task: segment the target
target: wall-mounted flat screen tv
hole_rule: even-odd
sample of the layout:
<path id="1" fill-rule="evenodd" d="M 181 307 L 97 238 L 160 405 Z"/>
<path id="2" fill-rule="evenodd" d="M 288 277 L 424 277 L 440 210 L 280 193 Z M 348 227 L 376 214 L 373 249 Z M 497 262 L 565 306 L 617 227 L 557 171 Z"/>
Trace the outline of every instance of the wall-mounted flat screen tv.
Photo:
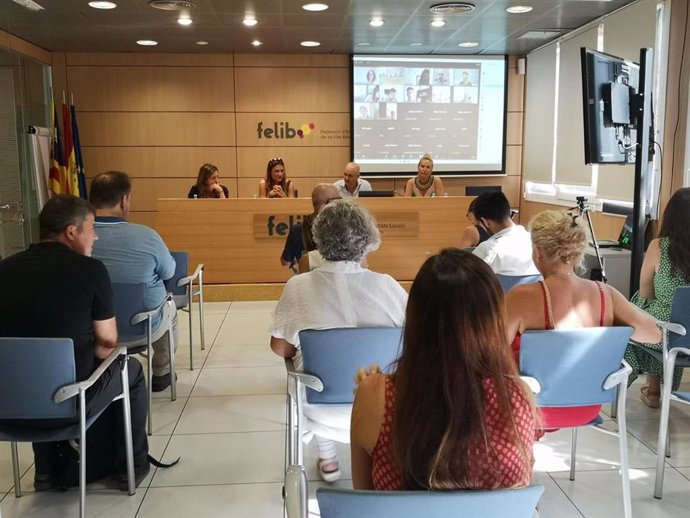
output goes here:
<path id="1" fill-rule="evenodd" d="M 411 176 L 416 174 L 418 161 L 426 153 L 434 159 L 434 173 L 445 175 L 505 174 L 505 150 L 507 74 L 507 60 L 505 56 L 436 56 L 354 55 L 352 59 L 352 156 L 366 176 Z"/>

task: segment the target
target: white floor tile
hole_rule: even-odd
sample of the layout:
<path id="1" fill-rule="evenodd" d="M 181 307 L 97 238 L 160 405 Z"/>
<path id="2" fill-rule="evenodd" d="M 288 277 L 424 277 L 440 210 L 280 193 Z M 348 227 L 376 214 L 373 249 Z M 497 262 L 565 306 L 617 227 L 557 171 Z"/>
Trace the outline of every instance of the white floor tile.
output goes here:
<path id="1" fill-rule="evenodd" d="M 176 386 L 177 398 L 184 398 L 189 397 L 201 372 L 202 371 L 198 368 L 190 372 L 188 362 L 183 362 L 176 365 L 177 381 Z M 164 391 L 153 393 L 153 399 L 166 399 L 170 401 L 171 396 L 170 387 L 164 390 Z"/>
<path id="2" fill-rule="evenodd" d="M 11 448 L 9 442 L 4 442 L 0 444 L 0 495 L 3 495 L 13 489 L 14 485 L 13 471 L 11 457 Z M 30 443 L 18 443 L 19 470 L 20 476 L 26 473 L 33 464 L 33 450 Z"/>
<path id="3" fill-rule="evenodd" d="M 285 429 L 286 395 L 253 395 L 251 396 L 234 396 L 194 397 L 190 399 L 175 431 L 174 435 L 266 431 L 281 431 Z"/>
<path id="4" fill-rule="evenodd" d="M 207 396 L 239 395 L 284 394 L 286 389 L 286 372 L 283 366 L 276 367 L 226 368 L 204 369 L 201 373 L 192 393 L 192 397 Z"/>
<path id="5" fill-rule="evenodd" d="M 188 486 L 201 485 L 263 483 L 269 482 L 278 483 L 284 479 L 284 455 L 285 441 L 284 432 L 265 432 L 193 435 L 176 435 L 172 437 L 165 454 L 164 461 L 168 462 L 180 455 L 180 463 L 173 468 L 165 470 L 158 469 L 150 487 Z"/>
<path id="6" fill-rule="evenodd" d="M 3 518 L 39 518 L 74 517 L 78 516 L 79 499 L 78 490 L 74 489 L 64 493 L 57 492 L 31 493 L 24 494 L 21 498 L 15 498 L 11 495 L 4 499 L 1 505 Z M 136 494 L 130 497 L 125 493 L 118 490 L 86 491 L 86 513 L 88 517 L 109 518 L 135 518 L 139 507 L 146 493 L 144 490 L 138 490 Z"/>
<path id="7" fill-rule="evenodd" d="M 535 472 L 532 483 L 536 485 L 541 485 L 545 488 L 539 503 L 540 509 L 540 516 L 551 518 L 582 518 L 582 516 L 576 507 L 549 474 L 545 473 Z"/>
<path id="8" fill-rule="evenodd" d="M 690 419 L 671 419 L 669 423 L 669 427 L 671 435 L 671 458 L 666 459 L 668 464 L 675 467 L 690 467 Z M 659 419 L 655 420 L 633 420 L 629 421 L 628 426 L 631 433 L 650 448 L 655 453 L 658 445 L 658 439 Z"/>
<path id="9" fill-rule="evenodd" d="M 153 399 L 152 403 L 153 407 L 152 413 L 153 415 L 153 435 L 157 435 L 170 436 L 177 425 L 183 410 L 189 398 L 178 396 L 177 401 L 171 401 L 169 398 Z"/>
<path id="10" fill-rule="evenodd" d="M 153 488 L 149 489 L 137 518 L 188 518 L 192 517 L 205 518 L 225 518 L 270 517 L 279 518 L 282 514 L 282 501 L 281 497 L 282 483 L 272 484 L 248 484 Z"/>
<path id="11" fill-rule="evenodd" d="M 277 303 L 277 300 L 273 301 L 247 301 L 233 302 L 230 308 L 231 313 L 235 314 L 238 313 L 265 313 L 271 315 Z"/>
<path id="12" fill-rule="evenodd" d="M 204 366 L 206 368 L 247 367 L 284 366 L 284 360 L 272 351 L 267 342 L 260 346 L 216 346 L 212 349 Z"/>

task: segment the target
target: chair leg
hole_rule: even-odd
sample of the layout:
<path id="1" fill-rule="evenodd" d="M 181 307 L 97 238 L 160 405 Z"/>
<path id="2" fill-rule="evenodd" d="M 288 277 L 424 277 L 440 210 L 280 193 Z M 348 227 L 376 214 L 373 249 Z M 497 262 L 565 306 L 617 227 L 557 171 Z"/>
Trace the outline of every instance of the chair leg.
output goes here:
<path id="1" fill-rule="evenodd" d="M 11 452 L 12 456 L 13 472 L 15 491 L 15 497 L 22 497 L 19 466 L 18 455 L 18 451 L 17 442 L 11 442 Z"/>
<path id="2" fill-rule="evenodd" d="M 198 295 L 199 312 L 200 324 L 200 329 L 201 349 L 204 350 L 205 348 L 205 341 L 204 320 L 203 297 L 203 269 L 199 272 L 198 283 L 199 288 Z M 191 311 L 191 304 L 190 309 Z"/>
<path id="3" fill-rule="evenodd" d="M 133 458 L 133 444 L 131 422 L 131 408 L 129 394 L 128 363 L 129 358 L 126 355 L 122 363 L 121 377 L 123 390 L 123 417 L 125 442 L 126 462 L 128 482 L 128 493 L 130 496 L 135 494 L 136 490 L 135 483 L 135 478 Z"/>
<path id="4" fill-rule="evenodd" d="M 661 411 L 657 450 L 657 458 L 654 497 L 658 499 L 662 499 L 665 462 L 665 454 L 670 454 L 669 441 L 669 432 L 670 398 L 672 386 L 673 367 L 675 363 L 676 351 L 670 351 L 663 368 L 663 374 L 664 378 L 662 386 L 661 405 Z"/>
<path id="5" fill-rule="evenodd" d="M 80 415 L 79 468 L 79 475 L 80 495 L 79 500 L 80 514 L 80 518 L 85 518 L 85 503 L 86 481 L 86 465 L 87 461 L 86 454 L 86 409 L 85 388 L 79 391 L 80 401 Z"/>
<path id="6" fill-rule="evenodd" d="M 666 442 L 665 457 L 670 459 L 671 455 L 671 451 L 670 432 L 670 426 L 668 426 L 667 429 L 667 437 Z"/>
<path id="7" fill-rule="evenodd" d="M 152 361 L 152 346 L 150 342 L 151 333 L 149 329 L 149 341 L 147 349 L 147 385 L 148 407 L 148 421 L 147 425 L 148 429 L 147 431 L 149 436 L 152 435 L 152 368 L 153 370 Z"/>
<path id="8" fill-rule="evenodd" d="M 618 420 L 619 452 L 620 456 L 621 472 L 622 490 L 624 510 L 624 518 L 632 518 L 631 501 L 631 493 L 629 475 L 628 446 L 627 439 L 627 427 L 625 407 L 625 399 L 627 395 L 627 379 L 618 386 L 617 398 L 619 399 L 618 404 L 621 410 Z"/>
<path id="9" fill-rule="evenodd" d="M 174 335 L 173 326 L 171 321 L 168 328 L 168 336 L 169 338 L 168 342 L 169 350 L 170 366 L 171 384 L 171 401 L 176 401 L 176 381 L 175 358 L 175 350 Z"/>
<path id="10" fill-rule="evenodd" d="M 616 419 L 617 417 L 618 405 L 618 395 L 620 390 L 620 386 L 619 384 L 616 388 L 616 394 L 611 404 L 610 414 L 612 419 Z"/>
<path id="11" fill-rule="evenodd" d="M 192 326 L 193 322 L 192 310 L 193 310 L 192 300 L 193 284 L 188 285 L 188 291 L 187 308 L 189 319 L 189 344 L 190 366 L 190 370 L 193 371 L 194 370 L 193 363 L 193 330 Z"/>
<path id="12" fill-rule="evenodd" d="M 569 480 L 573 481 L 575 480 L 576 462 L 576 456 L 577 434 L 577 428 L 573 427 L 571 430 L 571 450 L 570 471 L 570 475 Z"/>

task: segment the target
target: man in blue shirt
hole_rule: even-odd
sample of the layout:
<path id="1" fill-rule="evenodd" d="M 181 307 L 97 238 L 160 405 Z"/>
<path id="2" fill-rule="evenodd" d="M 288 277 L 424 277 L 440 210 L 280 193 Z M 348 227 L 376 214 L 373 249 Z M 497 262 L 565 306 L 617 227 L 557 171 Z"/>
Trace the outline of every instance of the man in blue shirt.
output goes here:
<path id="1" fill-rule="evenodd" d="M 126 222 L 130 210 L 131 182 L 126 172 L 110 171 L 96 176 L 90 185 L 89 200 L 96 211 L 96 229 L 99 239 L 94 246 L 93 257 L 103 261 L 113 282 L 120 283 L 142 283 L 146 285 L 145 300 L 145 307 L 153 309 L 162 303 L 168 293 L 163 282 L 172 277 L 175 271 L 175 261 L 159 234 L 147 226 Z M 176 309 L 172 301 L 164 307 L 163 315 L 153 321 L 153 356 L 152 391 L 159 393 L 171 384 L 170 362 L 165 320 L 173 318 L 175 331 L 174 344 L 177 345 L 176 318 Z"/>

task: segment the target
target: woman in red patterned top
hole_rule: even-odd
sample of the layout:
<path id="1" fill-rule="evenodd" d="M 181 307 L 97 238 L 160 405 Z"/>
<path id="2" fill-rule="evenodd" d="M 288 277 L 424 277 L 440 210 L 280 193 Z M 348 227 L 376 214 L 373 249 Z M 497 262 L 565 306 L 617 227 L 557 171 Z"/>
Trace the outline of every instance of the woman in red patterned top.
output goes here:
<path id="1" fill-rule="evenodd" d="M 532 395 L 521 381 L 505 341 L 503 292 L 495 275 L 481 259 L 459 249 L 447 249 L 425 261 L 412 286 L 406 311 L 402 355 L 392 376 L 375 372 L 362 377 L 353 406 L 351 432 L 352 472 L 354 489 L 409 490 L 487 489 L 525 486 L 530 483 L 533 459 L 532 448 L 535 422 Z"/>

